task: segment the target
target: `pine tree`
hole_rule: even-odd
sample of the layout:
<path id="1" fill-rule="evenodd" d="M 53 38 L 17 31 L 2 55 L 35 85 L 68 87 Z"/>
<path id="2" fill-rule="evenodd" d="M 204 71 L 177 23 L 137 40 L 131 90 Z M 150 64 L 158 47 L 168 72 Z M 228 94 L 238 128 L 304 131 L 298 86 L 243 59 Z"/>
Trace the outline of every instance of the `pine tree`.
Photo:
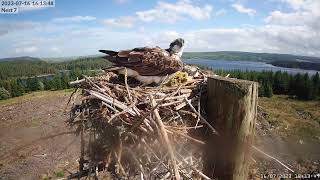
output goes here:
<path id="1" fill-rule="evenodd" d="M 317 98 L 315 97 L 320 96 L 320 82 L 319 73 L 317 72 L 316 74 L 312 76 L 313 90 L 314 94 L 314 98 Z"/>
<path id="2" fill-rule="evenodd" d="M 11 86 L 11 96 L 14 97 L 22 96 L 24 92 L 24 87 L 20 84 L 18 84 L 16 80 L 11 80 L 10 84 Z"/>
<path id="3" fill-rule="evenodd" d="M 265 96 L 264 85 L 265 84 L 259 83 L 258 94 L 259 97 L 264 97 Z"/>
<path id="4" fill-rule="evenodd" d="M 8 92 L 5 88 L 1 87 L 0 88 L 0 100 L 2 100 L 10 98 L 11 96 L 9 92 L 9 90 Z"/>
<path id="5" fill-rule="evenodd" d="M 37 90 L 42 90 L 40 91 L 45 90 L 45 88 L 44 83 L 39 80 L 37 82 Z"/>
<path id="6" fill-rule="evenodd" d="M 314 99 L 312 98 L 314 97 L 313 86 L 312 81 L 310 79 L 308 74 L 306 73 L 304 76 L 304 87 L 303 85 L 304 94 L 303 99 L 308 100 Z"/>
<path id="7" fill-rule="evenodd" d="M 62 84 L 62 88 L 64 89 L 68 89 L 70 86 L 69 85 L 69 81 L 70 81 L 68 76 L 66 74 L 62 74 L 64 75 L 61 77 Z"/>
<path id="8" fill-rule="evenodd" d="M 269 97 L 269 98 L 273 96 L 273 92 L 272 87 L 270 82 L 266 82 L 264 85 L 264 95 L 265 97 Z"/>
<path id="9" fill-rule="evenodd" d="M 284 72 L 283 73 L 280 71 L 278 71 L 274 74 L 273 79 L 273 87 L 272 87 L 275 94 L 286 94 L 288 93 L 289 85 L 289 77 L 288 73 Z"/>
<path id="10" fill-rule="evenodd" d="M 10 97 L 11 96 L 11 92 L 12 88 L 11 87 L 10 81 L 6 80 L 4 81 L 2 81 L 2 87 L 7 91 L 10 93 Z"/>
<path id="11" fill-rule="evenodd" d="M 58 90 L 59 90 L 63 89 L 62 80 L 61 82 L 61 77 L 58 75 L 56 75 L 53 79 L 52 81 L 53 89 Z"/>

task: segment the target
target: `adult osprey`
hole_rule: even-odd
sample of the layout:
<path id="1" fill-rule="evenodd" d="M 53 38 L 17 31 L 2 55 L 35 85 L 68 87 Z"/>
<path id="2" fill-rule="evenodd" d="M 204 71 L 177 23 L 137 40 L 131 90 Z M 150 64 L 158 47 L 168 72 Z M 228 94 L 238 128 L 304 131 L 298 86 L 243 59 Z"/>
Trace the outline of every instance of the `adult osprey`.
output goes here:
<path id="1" fill-rule="evenodd" d="M 184 39 L 180 38 L 173 41 L 168 49 L 162 49 L 159 47 L 150 48 L 150 47 L 135 48 L 131 50 L 123 50 L 118 52 L 114 51 L 106 50 L 98 50 L 101 52 L 107 54 L 104 58 L 115 64 L 114 67 L 107 69 L 108 70 L 116 71 L 120 74 L 125 74 L 127 70 L 127 75 L 136 79 L 143 83 L 143 85 L 147 85 L 153 83 L 161 83 L 167 76 L 172 74 L 183 69 L 183 63 L 181 59 L 184 47 Z"/>

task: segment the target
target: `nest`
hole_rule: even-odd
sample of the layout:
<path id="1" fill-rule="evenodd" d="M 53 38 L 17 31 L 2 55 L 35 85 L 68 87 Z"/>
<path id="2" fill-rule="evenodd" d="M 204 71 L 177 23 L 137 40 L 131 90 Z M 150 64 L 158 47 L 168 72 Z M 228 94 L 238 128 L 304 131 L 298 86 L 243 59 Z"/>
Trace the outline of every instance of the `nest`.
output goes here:
<path id="1" fill-rule="evenodd" d="M 186 80 L 169 80 L 156 87 L 141 87 L 135 80 L 110 72 L 96 77 L 88 77 L 71 83 L 78 87 L 69 99 L 73 101 L 73 106 L 70 114 L 69 125 L 75 126 L 82 139 L 81 144 L 80 170 L 87 175 L 98 176 L 98 172 L 103 171 L 109 172 L 113 178 L 130 179 L 211 179 L 202 173 L 203 165 L 203 149 L 205 133 L 216 133 L 215 129 L 206 121 L 205 114 L 201 107 L 201 99 L 205 99 L 206 89 L 206 75 L 202 73 L 196 78 Z"/>

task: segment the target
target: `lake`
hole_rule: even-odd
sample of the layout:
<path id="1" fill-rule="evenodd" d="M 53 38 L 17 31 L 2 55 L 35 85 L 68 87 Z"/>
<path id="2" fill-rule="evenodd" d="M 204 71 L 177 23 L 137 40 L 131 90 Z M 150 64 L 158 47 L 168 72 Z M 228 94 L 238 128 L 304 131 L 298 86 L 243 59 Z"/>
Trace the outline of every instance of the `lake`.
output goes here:
<path id="1" fill-rule="evenodd" d="M 257 72 L 266 71 L 285 71 L 291 74 L 301 73 L 305 73 L 314 74 L 318 71 L 310 70 L 306 70 L 294 68 L 289 68 L 274 66 L 273 65 L 262 62 L 244 61 L 236 61 L 218 60 L 198 59 L 185 59 L 184 62 L 190 64 L 196 64 L 210 67 L 216 70 L 232 70 L 253 71 L 259 71 Z"/>

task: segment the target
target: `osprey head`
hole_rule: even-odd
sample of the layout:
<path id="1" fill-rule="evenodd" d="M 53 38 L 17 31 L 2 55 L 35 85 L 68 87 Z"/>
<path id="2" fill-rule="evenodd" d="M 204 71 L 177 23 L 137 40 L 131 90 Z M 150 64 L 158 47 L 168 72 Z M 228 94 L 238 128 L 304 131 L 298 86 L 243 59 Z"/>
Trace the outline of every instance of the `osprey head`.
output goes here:
<path id="1" fill-rule="evenodd" d="M 184 40 L 181 38 L 179 38 L 175 40 L 170 44 L 170 46 L 169 50 L 170 54 L 179 55 L 177 56 L 181 57 L 183 52 L 184 46 Z"/>

